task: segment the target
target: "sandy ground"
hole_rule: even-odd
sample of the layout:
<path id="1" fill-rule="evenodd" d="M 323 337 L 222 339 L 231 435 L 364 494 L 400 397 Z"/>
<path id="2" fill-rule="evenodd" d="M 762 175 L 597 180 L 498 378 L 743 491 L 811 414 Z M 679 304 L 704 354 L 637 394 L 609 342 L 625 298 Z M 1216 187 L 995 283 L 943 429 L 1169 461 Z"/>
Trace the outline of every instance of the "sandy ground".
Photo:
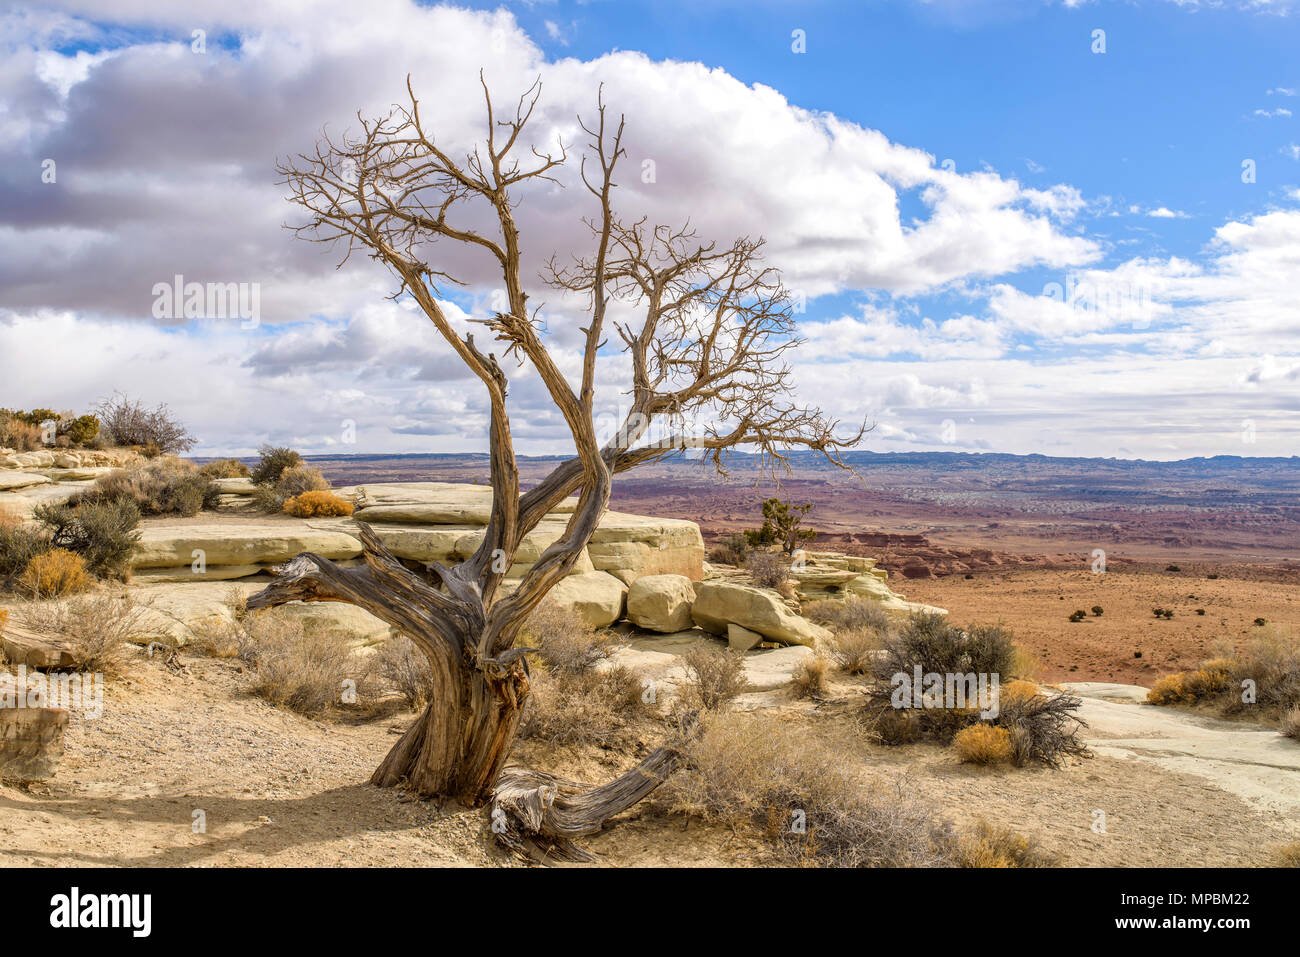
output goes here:
<path id="1" fill-rule="evenodd" d="M 1113 681 L 1147 685 L 1170 672 L 1188 669 L 1211 657 L 1217 641 L 1239 642 L 1253 635 L 1255 618 L 1300 631 L 1300 590 L 1290 584 L 1254 578 L 1249 568 L 1221 568 L 1213 580 L 1194 566 L 1183 565 L 1178 573 L 1154 569 L 1126 568 L 1095 575 L 1089 570 L 1027 570 L 1001 574 L 982 573 L 969 580 L 959 576 L 890 583 L 910 599 L 946 608 L 955 622 L 1004 622 L 1039 659 L 1045 681 Z M 1175 610 L 1171 620 L 1157 620 L 1151 610 L 1156 607 Z M 1090 612 L 1084 621 L 1072 624 L 1067 618 L 1076 608 Z M 1104 609 L 1100 618 L 1090 614 L 1094 604 Z"/>
<path id="2" fill-rule="evenodd" d="M 64 764 L 53 781 L 27 789 L 0 787 L 0 864 L 7 866 L 510 866 L 485 829 L 482 812 L 406 799 L 399 791 L 371 788 L 365 780 L 411 717 L 403 712 L 362 720 L 331 718 L 311 720 L 273 708 L 242 690 L 247 677 L 236 663 L 185 656 L 181 674 L 141 655 L 130 678 L 110 682 L 102 718 L 73 717 Z M 1032 836 L 1065 865 L 1256 865 L 1268 849 L 1296 836 L 1296 818 L 1232 793 L 1206 779 L 1116 751 L 1062 768 L 982 770 L 960 765 L 951 751 L 931 744 L 892 749 L 869 745 L 855 730 L 861 687 L 852 681 L 839 681 L 831 700 L 817 705 L 778 698 L 774 703 L 790 720 L 806 723 L 810 734 L 832 734 L 850 742 L 843 752 L 864 777 L 934 804 L 959 825 L 983 818 Z M 755 866 L 775 862 L 764 842 L 755 835 L 695 823 L 648 805 L 621 818 L 586 844 L 611 866 Z M 526 759 L 581 780 L 602 781 L 635 761 L 635 754 L 573 749 L 548 753 L 533 747 Z M 1092 830 L 1098 809 L 1107 814 L 1106 834 Z M 207 830 L 195 832 L 195 811 L 203 811 Z M 632 751 L 658 743 L 648 739 Z"/>

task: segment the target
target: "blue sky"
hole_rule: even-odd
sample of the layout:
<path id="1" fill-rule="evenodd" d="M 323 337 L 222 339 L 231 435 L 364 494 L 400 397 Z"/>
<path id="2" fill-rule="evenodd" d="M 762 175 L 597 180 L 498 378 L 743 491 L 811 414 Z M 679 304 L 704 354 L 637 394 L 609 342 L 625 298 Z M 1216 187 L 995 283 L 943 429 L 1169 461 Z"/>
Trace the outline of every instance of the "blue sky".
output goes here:
<path id="1" fill-rule="evenodd" d="M 306 0 L 251 12 L 232 0 L 208 0 L 180 10 L 161 0 L 60 0 L 0 14 L 1 69 L 0 284 L 0 405 L 82 405 L 117 387 L 178 407 L 212 452 L 245 451 L 269 439 L 338 452 L 339 422 L 358 422 L 356 452 L 479 449 L 484 408 L 410 306 L 383 300 L 392 282 L 365 262 L 345 269 L 277 228 L 289 216 L 269 172 L 275 156 L 308 147 L 319 129 L 398 98 L 406 71 L 447 119 L 452 138 L 467 136 L 480 66 L 503 96 L 540 74 L 549 93 L 539 135 L 562 131 L 601 82 L 634 131 L 633 159 L 658 163 L 657 184 L 624 183 L 627 206 L 667 220 L 688 217 L 708 235 L 765 234 L 771 257 L 808 301 L 797 373 L 802 393 L 843 419 L 875 421 L 868 449 L 964 449 L 1171 459 L 1206 454 L 1293 455 L 1300 446 L 1300 4 L 1249 0 L 1093 2 L 567 2 L 432 4 L 382 0 L 365 13 L 340 0 Z M 264 322 L 158 321 L 148 291 L 177 273 L 200 280 L 257 284 Z M 580 245 L 571 197 L 540 196 L 527 205 L 536 256 Z M 524 451 L 562 451 L 564 432 L 524 369 L 516 393 Z M 468 318 L 484 309 L 494 282 L 467 261 L 468 289 L 454 300 Z M 556 350 L 571 350 L 577 315 L 555 302 Z M 619 359 L 609 356 L 607 401 L 619 402 Z M 39 181 L 43 160 L 58 161 L 58 183 Z M 202 55 L 192 49 L 192 30 L 206 30 Z"/>

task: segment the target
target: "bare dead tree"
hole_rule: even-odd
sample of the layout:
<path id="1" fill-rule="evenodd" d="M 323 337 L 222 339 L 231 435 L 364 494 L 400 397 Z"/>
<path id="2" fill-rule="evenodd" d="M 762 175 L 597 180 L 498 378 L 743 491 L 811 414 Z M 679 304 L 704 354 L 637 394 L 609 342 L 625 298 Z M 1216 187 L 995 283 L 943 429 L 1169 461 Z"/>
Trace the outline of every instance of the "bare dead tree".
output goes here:
<path id="1" fill-rule="evenodd" d="M 797 346 L 792 301 L 775 270 L 761 261 L 762 240 L 742 238 L 725 247 L 698 240 L 693 230 L 619 221 L 612 202 L 625 122 L 609 123 L 601 97 L 593 124 L 578 120 L 588 138 L 579 176 L 594 202 L 590 254 L 563 265 L 553 259 L 539 280 L 586 305 L 581 382 L 571 383 L 557 366 L 527 301 L 514 208 L 522 189 L 548 180 L 569 157 L 562 143 L 554 153 L 520 149 L 521 136 L 539 100 L 540 81 L 523 94 L 509 117 L 500 119 L 484 82 L 487 127 L 484 140 L 460 160 L 446 153 L 429 131 L 408 78 L 408 101 L 337 142 L 326 135 L 313 152 L 278 164 L 290 198 L 310 214 L 296 231 L 312 241 L 341 243 L 384 263 L 400 281 L 395 297 L 410 296 L 488 393 L 492 508 L 484 539 L 472 557 L 450 568 L 434 563 L 424 576 L 403 566 L 363 522 L 364 566 L 344 568 L 308 553 L 280 568 L 275 581 L 248 601 L 250 610 L 295 601 L 341 601 L 359 605 L 412 639 L 429 660 L 435 687 L 430 703 L 375 772 L 372 782 L 480 806 L 496 795 L 495 809 L 510 820 L 506 840 L 538 842 L 554 852 L 581 855 L 568 839 L 594 830 L 660 783 L 681 757 L 670 743 L 613 783 L 591 790 L 520 768 L 503 770 L 530 687 L 525 652 L 514 645 L 522 625 L 552 587 L 573 569 L 609 502 L 612 475 L 693 447 L 721 470 L 724 451 L 740 446 L 757 449 L 774 467 L 792 446 L 817 450 L 841 465 L 836 452 L 862 437 L 835 438 L 833 420 L 792 400 L 786 353 Z M 509 357 L 532 366 L 567 425 L 578 453 L 521 495 L 506 399 L 508 379 L 499 359 L 455 331 L 440 302 L 439 284 L 461 280 L 425 260 L 445 240 L 479 251 L 503 277 L 507 308 L 482 321 Z M 601 443 L 593 416 L 598 355 L 607 347 L 611 328 L 632 361 L 631 404 L 615 437 Z M 523 538 L 567 496 L 579 497 L 563 536 L 547 548 L 509 595 L 499 588 Z M 606 320 L 613 300 L 637 320 Z M 468 225 L 485 210 L 491 229 Z M 684 423 L 701 418 L 711 424 L 691 430 Z"/>

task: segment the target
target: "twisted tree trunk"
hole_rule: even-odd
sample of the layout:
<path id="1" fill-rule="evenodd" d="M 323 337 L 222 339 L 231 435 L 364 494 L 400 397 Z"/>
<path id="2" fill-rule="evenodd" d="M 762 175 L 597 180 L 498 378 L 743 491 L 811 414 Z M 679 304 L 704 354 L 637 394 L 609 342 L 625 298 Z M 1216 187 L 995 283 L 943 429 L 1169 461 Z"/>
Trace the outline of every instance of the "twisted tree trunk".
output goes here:
<path id="1" fill-rule="evenodd" d="M 679 745 L 661 747 L 628 773 L 601 787 L 588 787 L 535 771 L 505 767 L 530 688 L 525 648 L 511 648 L 486 658 L 478 650 L 498 646 L 502 637 L 491 629 L 507 619 L 485 614 L 475 588 L 465 589 L 459 566 L 448 570 L 434 565 L 445 591 L 403 566 L 386 548 L 370 526 L 359 522 L 365 566 L 344 569 L 312 553 L 300 555 L 279 569 L 276 581 L 248 599 L 247 608 L 257 610 L 295 601 L 342 601 L 362 607 L 411 638 L 427 657 L 433 674 L 429 705 L 393 747 L 370 780 L 380 787 L 402 786 L 424 797 L 452 797 L 473 808 L 493 800 L 492 829 L 504 845 L 516 851 L 553 859 L 589 860 L 592 856 L 573 843 L 573 838 L 597 832 L 608 819 L 643 799 L 680 764 Z M 698 732 L 693 714 L 683 725 L 685 735 Z"/>

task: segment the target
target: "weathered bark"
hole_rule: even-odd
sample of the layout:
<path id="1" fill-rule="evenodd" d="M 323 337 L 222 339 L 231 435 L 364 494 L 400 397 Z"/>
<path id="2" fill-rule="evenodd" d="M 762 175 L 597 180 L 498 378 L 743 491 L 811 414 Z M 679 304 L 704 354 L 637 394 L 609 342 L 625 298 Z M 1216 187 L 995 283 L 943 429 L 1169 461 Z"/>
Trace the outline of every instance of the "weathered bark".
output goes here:
<path id="1" fill-rule="evenodd" d="M 595 856 L 575 843 L 573 839 L 597 833 L 610 818 L 640 802 L 667 779 L 683 763 L 683 745 L 700 735 L 701 727 L 693 711 L 682 722 L 677 740 L 655 750 L 632 769 L 605 785 L 593 787 L 566 780 L 546 773 L 519 767 L 508 767 L 502 772 L 496 788 L 491 817 L 492 829 L 502 843 L 516 852 L 546 860 L 571 861 L 591 861 Z"/>
<path id="2" fill-rule="evenodd" d="M 481 601 L 476 601 L 476 588 L 461 589 L 454 569 L 441 571 L 444 586 L 462 593 L 460 598 L 446 594 L 400 564 L 366 523 L 358 523 L 364 549 L 365 567 L 341 568 L 315 554 L 303 554 L 280 568 L 275 582 L 248 599 L 247 608 L 255 610 L 294 601 L 343 601 L 362 607 L 410 638 L 428 658 L 432 675 L 430 704 L 390 752 L 371 780 L 379 786 L 403 785 L 423 796 L 452 796 L 473 807 L 484 804 L 509 750 L 530 685 L 522 650 L 507 651 L 496 657 L 480 656 L 486 624 Z"/>

